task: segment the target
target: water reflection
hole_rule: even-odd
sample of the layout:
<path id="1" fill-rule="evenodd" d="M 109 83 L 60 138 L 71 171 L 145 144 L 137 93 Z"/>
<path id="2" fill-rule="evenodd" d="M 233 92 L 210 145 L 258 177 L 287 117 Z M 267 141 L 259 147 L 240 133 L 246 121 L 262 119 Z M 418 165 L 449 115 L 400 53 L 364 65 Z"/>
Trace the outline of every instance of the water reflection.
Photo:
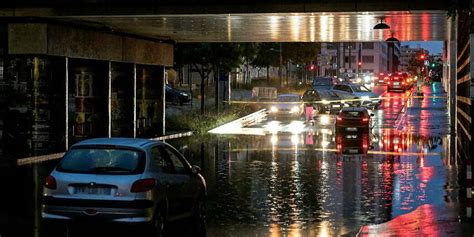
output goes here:
<path id="1" fill-rule="evenodd" d="M 354 146 L 367 149 L 373 144 L 374 151 L 412 151 L 412 155 L 363 152 L 353 155 L 345 155 L 337 153 L 338 135 L 315 129 L 298 134 L 286 133 L 278 133 L 257 137 L 224 137 L 214 144 L 214 150 L 218 152 L 204 161 L 206 168 L 204 172 L 210 186 L 208 225 L 208 235 L 213 236 L 220 236 L 224 233 L 244 235 L 266 235 L 275 236 L 284 235 L 299 236 L 334 235 L 352 233 L 365 224 L 382 223 L 409 212 L 426 203 L 443 204 L 446 195 L 452 196 L 452 189 L 446 190 L 443 185 L 453 180 L 447 179 L 444 164 L 448 158 L 444 149 L 450 141 L 444 136 L 428 137 L 416 136 L 394 130 L 383 129 L 383 133 L 375 136 L 367 134 L 349 138 L 357 140 Z M 199 164 L 195 158 L 190 158 L 194 163 Z"/>
<path id="2" fill-rule="evenodd" d="M 248 136 L 191 138 L 169 141 L 186 155 L 192 164 L 201 166 L 209 188 L 207 224 L 207 236 L 239 236 L 260 235 L 318 236 L 350 234 L 365 224 L 382 223 L 412 211 L 423 204 L 444 205 L 457 203 L 457 173 L 448 155 L 451 138 L 444 136 L 419 136 L 391 129 L 383 129 L 381 134 L 363 134 L 348 138 L 352 146 L 364 148 L 372 143 L 375 151 L 399 151 L 412 153 L 383 154 L 370 151 L 348 155 L 338 151 L 338 135 L 323 129 L 314 128 L 299 134 L 288 133 L 278 133 L 255 137 Z M 15 231 L 24 230 L 30 233 L 39 229 L 39 202 L 42 180 L 54 166 L 53 162 L 34 166 L 2 166 L 2 171 L 8 178 L 1 181 L 3 187 L 19 195 L 3 196 L 1 220 L 8 219 L 9 226 L 1 229 Z M 26 203 L 18 207 L 7 203 Z"/>

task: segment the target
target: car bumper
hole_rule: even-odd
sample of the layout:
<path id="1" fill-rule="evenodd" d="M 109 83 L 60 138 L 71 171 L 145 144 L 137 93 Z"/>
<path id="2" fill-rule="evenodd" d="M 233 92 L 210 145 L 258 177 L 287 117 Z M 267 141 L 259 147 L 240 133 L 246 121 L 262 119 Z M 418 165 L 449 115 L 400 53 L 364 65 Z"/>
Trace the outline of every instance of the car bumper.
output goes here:
<path id="1" fill-rule="evenodd" d="M 76 222 L 98 222 L 139 224 L 151 222 L 154 214 L 154 205 L 152 201 L 148 200 L 124 201 L 111 201 L 89 200 L 63 199 L 47 197 L 43 201 L 41 217 L 43 221 Z"/>

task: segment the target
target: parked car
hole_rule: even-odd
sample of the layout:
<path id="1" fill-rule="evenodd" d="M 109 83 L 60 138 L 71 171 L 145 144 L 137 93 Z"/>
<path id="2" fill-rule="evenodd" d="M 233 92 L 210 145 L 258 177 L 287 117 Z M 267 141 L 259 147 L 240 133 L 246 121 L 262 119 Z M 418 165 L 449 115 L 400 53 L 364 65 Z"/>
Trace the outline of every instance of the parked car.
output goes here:
<path id="1" fill-rule="evenodd" d="M 191 94 L 185 91 L 174 88 L 171 85 L 167 84 L 165 89 L 166 93 L 166 102 L 170 102 L 175 104 L 179 104 L 181 105 L 185 103 L 189 103 L 191 100 L 192 99 Z"/>
<path id="2" fill-rule="evenodd" d="M 316 90 L 327 90 L 331 89 L 334 85 L 338 84 L 339 82 L 336 78 L 328 77 L 317 77 L 313 79 L 312 87 Z"/>
<path id="3" fill-rule="evenodd" d="M 203 215 L 206 192 L 206 183 L 200 172 L 200 168 L 196 166 L 191 166 L 179 152 L 167 143 L 145 139 L 123 138 L 97 138 L 83 141 L 72 146 L 59 163 L 45 180 L 43 194 L 41 219 L 46 226 L 53 224 L 62 223 L 67 225 L 78 221 L 85 222 L 127 224 L 139 225 L 141 229 L 145 229 L 159 235 L 166 221 L 173 218 L 192 216 L 197 218 Z"/>
<path id="4" fill-rule="evenodd" d="M 269 116 L 273 118 L 282 117 L 299 118 L 303 116 L 304 112 L 304 105 L 300 95 L 296 94 L 280 94 L 282 95 L 278 95 L 276 103 L 270 106 L 269 111 Z"/>
<path id="5" fill-rule="evenodd" d="M 375 82 L 375 85 L 387 85 L 387 83 L 390 79 L 390 75 L 387 73 L 379 73 L 378 77 Z"/>
<path id="6" fill-rule="evenodd" d="M 388 92 L 393 91 L 402 91 L 402 92 L 407 90 L 412 86 L 411 83 L 408 82 L 407 79 L 406 75 L 404 75 L 400 73 L 401 74 L 396 74 L 392 75 L 392 76 L 387 84 L 387 90 Z"/>
<path id="7" fill-rule="evenodd" d="M 345 105 L 341 101 L 339 97 L 333 91 L 329 90 L 317 90 L 311 89 L 306 91 L 303 95 L 303 101 L 307 104 L 312 104 L 313 106 L 316 110 L 317 111 L 321 113 L 327 112 L 331 113 L 332 112 L 337 112 Z"/>
<path id="8" fill-rule="evenodd" d="M 349 103 L 353 105 L 361 106 L 371 108 L 378 108 L 381 103 L 381 97 L 374 93 L 366 87 L 361 85 L 345 83 L 336 85 L 331 89 L 335 92 L 335 94 L 344 100 L 355 100 Z"/>
<path id="9" fill-rule="evenodd" d="M 347 132 L 356 132 L 369 133 L 371 126 L 371 117 L 375 115 L 369 114 L 367 109 L 362 107 L 351 107 L 349 108 L 343 108 L 339 113 L 336 118 L 335 129 L 336 127 L 336 134 Z"/>

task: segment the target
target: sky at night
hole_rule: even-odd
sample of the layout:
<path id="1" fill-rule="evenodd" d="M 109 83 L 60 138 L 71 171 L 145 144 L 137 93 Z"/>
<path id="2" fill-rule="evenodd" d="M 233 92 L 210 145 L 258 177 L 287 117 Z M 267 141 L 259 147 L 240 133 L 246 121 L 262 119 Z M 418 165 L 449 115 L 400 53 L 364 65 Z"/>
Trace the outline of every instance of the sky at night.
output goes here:
<path id="1" fill-rule="evenodd" d="M 427 49 L 430 53 L 431 54 L 437 54 L 442 53 L 443 49 L 443 41 L 413 41 L 411 42 L 401 42 L 401 45 L 408 45 L 412 48 L 415 48 L 419 46 L 419 47 Z"/>

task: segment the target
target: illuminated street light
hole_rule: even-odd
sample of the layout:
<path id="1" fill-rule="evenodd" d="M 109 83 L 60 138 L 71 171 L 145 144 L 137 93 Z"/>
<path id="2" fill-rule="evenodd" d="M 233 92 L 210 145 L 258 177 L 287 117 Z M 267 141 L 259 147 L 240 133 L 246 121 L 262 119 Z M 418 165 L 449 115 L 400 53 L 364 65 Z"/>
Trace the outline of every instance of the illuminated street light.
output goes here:
<path id="1" fill-rule="evenodd" d="M 386 24 L 383 22 L 383 18 L 381 18 L 379 23 L 374 26 L 373 29 L 378 30 L 383 29 L 381 30 L 386 29 L 390 29 L 390 26 Z"/>

